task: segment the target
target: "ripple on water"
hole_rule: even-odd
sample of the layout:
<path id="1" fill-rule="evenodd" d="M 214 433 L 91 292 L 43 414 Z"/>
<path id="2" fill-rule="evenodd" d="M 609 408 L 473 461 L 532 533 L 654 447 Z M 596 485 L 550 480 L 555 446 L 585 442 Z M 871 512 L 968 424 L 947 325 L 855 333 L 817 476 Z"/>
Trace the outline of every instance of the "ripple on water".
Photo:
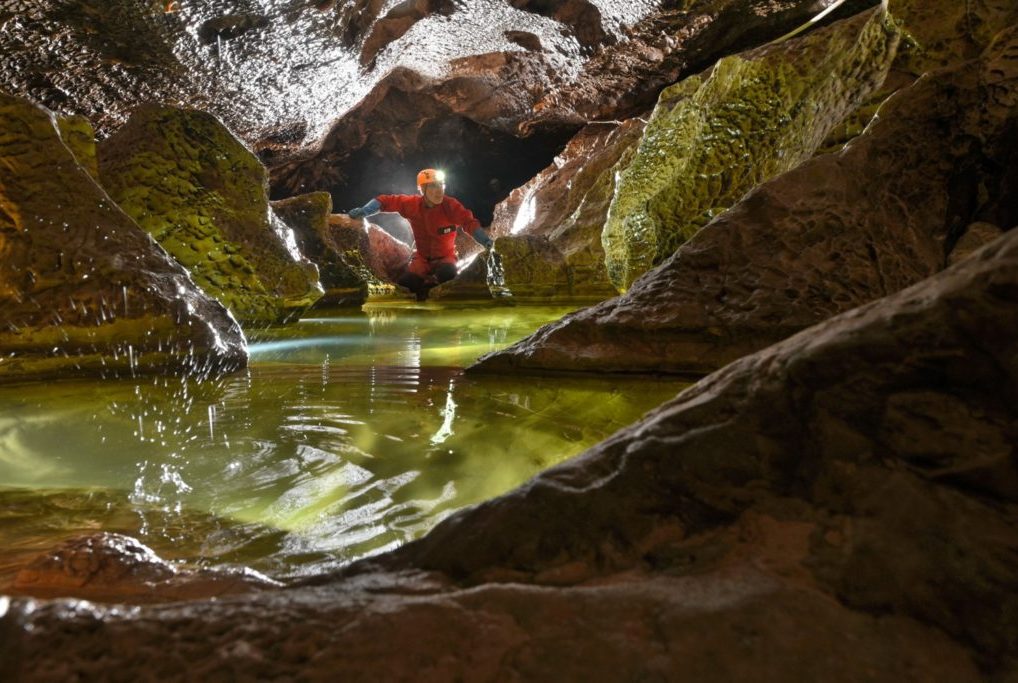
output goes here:
<path id="1" fill-rule="evenodd" d="M 249 370 L 211 383 L 170 378 L 97 382 L 77 381 L 0 388 L 0 479 L 9 489 L 0 492 L 0 541 L 5 546 L 0 575 L 29 553 L 53 546 L 66 536 L 103 529 L 134 535 L 168 558 L 198 564 L 243 563 L 280 579 L 314 573 L 413 540 L 457 509 L 502 494 L 538 472 L 594 444 L 677 392 L 679 385 L 660 381 L 464 376 L 461 369 L 480 353 L 502 347 L 563 312 L 504 311 L 405 313 L 326 319 L 269 332 L 277 337 L 257 342 Z M 428 365 L 429 356 L 446 362 Z"/>

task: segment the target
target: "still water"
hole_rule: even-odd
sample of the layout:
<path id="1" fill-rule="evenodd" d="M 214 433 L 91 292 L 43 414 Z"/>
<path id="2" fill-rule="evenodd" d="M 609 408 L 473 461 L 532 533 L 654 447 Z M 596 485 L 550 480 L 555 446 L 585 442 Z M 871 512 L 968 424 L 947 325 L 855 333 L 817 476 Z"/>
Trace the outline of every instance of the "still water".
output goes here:
<path id="1" fill-rule="evenodd" d="M 466 377 L 461 370 L 483 353 L 500 349 L 568 311 L 560 308 L 514 307 L 459 309 L 391 306 L 306 319 L 292 326 L 267 331 L 252 343 L 248 370 L 210 383 L 167 377 L 112 381 L 73 381 L 0 387 L 0 592 L 28 559 L 72 536 L 103 530 L 132 534 L 164 557 L 190 566 L 247 565 L 282 581 L 324 571 L 417 538 L 456 509 L 502 494 L 542 470 L 583 451 L 678 392 L 677 382 L 586 378 Z"/>

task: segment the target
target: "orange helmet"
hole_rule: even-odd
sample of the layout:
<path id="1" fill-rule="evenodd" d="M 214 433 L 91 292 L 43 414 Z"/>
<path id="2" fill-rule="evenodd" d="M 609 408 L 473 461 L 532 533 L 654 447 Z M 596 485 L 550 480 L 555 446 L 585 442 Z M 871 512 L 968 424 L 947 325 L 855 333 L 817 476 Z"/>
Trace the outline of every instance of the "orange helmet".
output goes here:
<path id="1" fill-rule="evenodd" d="M 445 180 L 445 173 L 440 170 L 427 168 L 420 171 L 417 176 L 417 186 L 421 187 L 427 184 L 434 183 L 440 183 L 444 184 Z"/>

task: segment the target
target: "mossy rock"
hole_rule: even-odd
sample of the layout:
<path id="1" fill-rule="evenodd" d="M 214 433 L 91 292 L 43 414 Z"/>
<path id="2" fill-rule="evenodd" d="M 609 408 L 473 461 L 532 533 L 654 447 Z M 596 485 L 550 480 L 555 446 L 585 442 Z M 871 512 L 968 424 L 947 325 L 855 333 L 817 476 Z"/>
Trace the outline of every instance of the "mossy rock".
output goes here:
<path id="1" fill-rule="evenodd" d="M 247 362 L 246 342 L 241 329 L 225 308 L 198 289 L 185 270 L 113 202 L 79 162 L 58 122 L 50 112 L 23 99 L 0 95 L 0 262 L 0 382 L 77 375 L 130 376 L 154 371 L 209 376 L 242 368 Z"/>
<path id="2" fill-rule="evenodd" d="M 58 129 L 62 140 L 82 167 L 97 182 L 99 181 L 98 162 L 94 128 L 88 119 L 79 115 L 70 116 L 57 118 Z"/>
<path id="3" fill-rule="evenodd" d="M 663 91 L 631 164 L 620 173 L 603 234 L 607 271 L 612 282 L 623 291 L 639 276 L 664 259 L 694 233 L 759 183 L 790 169 L 812 156 L 831 130 L 883 83 L 899 42 L 899 31 L 886 13 L 878 9 L 799 38 L 720 60 L 709 72 L 685 80 Z"/>
<path id="4" fill-rule="evenodd" d="M 156 105 L 142 105 L 117 133 L 99 145 L 99 166 L 103 185 L 118 204 L 188 269 L 197 284 L 223 303 L 244 323 L 268 324 L 296 317 L 322 296 L 317 268 L 300 254 L 293 232 L 269 210 L 266 171 L 256 157 L 214 117 L 206 113 Z"/>

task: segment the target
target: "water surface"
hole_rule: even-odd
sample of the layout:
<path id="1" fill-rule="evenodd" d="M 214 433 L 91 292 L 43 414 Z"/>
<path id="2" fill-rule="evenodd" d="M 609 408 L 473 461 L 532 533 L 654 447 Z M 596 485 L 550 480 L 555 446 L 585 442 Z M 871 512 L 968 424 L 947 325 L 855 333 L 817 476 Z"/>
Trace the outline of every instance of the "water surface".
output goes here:
<path id="1" fill-rule="evenodd" d="M 127 532 L 169 559 L 195 566 L 244 564 L 282 580 L 324 571 L 417 538 L 454 510 L 502 494 L 544 469 L 581 452 L 675 394 L 682 386 L 666 381 L 516 376 L 466 377 L 461 370 L 481 354 L 504 347 L 568 311 L 560 308 L 510 307 L 466 309 L 408 306 L 378 308 L 306 319 L 295 325 L 263 332 L 251 344 L 251 365 L 246 371 L 209 383 L 169 377 L 108 381 L 74 381 L 0 386 L 0 590 L 29 558 L 71 536 L 101 530 Z"/>

